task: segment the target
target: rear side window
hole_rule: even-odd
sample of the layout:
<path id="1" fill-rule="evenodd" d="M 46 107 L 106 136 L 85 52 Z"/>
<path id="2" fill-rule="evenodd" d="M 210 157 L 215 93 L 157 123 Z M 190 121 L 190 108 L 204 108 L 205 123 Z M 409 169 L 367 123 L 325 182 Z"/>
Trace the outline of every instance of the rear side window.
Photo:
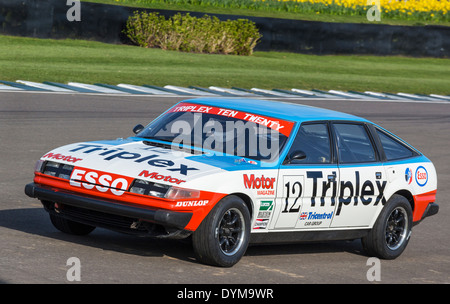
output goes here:
<path id="1" fill-rule="evenodd" d="M 386 133 L 378 129 L 375 129 L 378 135 L 385 153 L 387 161 L 402 159 L 411 157 L 416 155 L 415 152 L 400 141 Z"/>
<path id="2" fill-rule="evenodd" d="M 337 139 L 339 160 L 340 163 L 353 163 L 372 162 L 376 161 L 376 154 L 369 136 L 364 125 L 358 124 L 335 123 L 334 127 Z"/>

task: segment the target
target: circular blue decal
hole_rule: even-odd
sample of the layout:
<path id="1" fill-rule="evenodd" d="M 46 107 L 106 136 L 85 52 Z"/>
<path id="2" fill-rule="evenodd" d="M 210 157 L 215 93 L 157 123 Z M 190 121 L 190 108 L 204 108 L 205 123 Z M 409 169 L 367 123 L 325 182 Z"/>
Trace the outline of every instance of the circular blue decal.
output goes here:
<path id="1" fill-rule="evenodd" d="M 408 167 L 405 171 L 405 179 L 408 184 L 411 184 L 413 176 L 412 170 L 409 168 Z"/>
<path id="2" fill-rule="evenodd" d="M 415 179 L 417 184 L 422 187 L 426 185 L 428 180 L 428 174 L 426 169 L 422 166 L 421 166 L 417 168 L 415 175 Z"/>

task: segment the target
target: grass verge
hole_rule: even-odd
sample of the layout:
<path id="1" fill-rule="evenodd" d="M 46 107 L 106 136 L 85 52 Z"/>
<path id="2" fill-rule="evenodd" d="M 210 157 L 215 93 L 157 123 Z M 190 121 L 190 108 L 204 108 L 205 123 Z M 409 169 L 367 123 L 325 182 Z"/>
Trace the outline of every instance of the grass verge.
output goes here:
<path id="1" fill-rule="evenodd" d="M 251 56 L 216 55 L 185 53 L 123 45 L 113 45 L 90 41 L 37 39 L 31 38 L 0 36 L 0 79 L 9 81 L 26 80 L 39 82 L 50 81 L 66 83 L 70 81 L 89 83 L 104 83 L 111 84 L 126 83 L 131 84 L 174 85 L 187 86 L 192 85 L 205 87 L 213 86 L 250 88 L 254 87 L 271 89 L 276 88 L 283 89 L 298 88 L 303 89 L 344 90 L 394 92 L 450 94 L 450 59 L 364 56 L 321 56 L 274 52 L 256 52 Z"/>

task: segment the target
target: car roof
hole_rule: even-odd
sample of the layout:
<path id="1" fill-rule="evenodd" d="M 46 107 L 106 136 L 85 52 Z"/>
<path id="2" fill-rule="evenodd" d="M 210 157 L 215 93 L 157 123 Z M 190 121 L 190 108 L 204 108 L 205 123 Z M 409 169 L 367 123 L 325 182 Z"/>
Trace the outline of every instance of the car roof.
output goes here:
<path id="1" fill-rule="evenodd" d="M 258 99 L 244 98 L 195 98 L 197 99 L 184 100 L 184 102 L 194 103 L 237 110 L 290 121 L 300 122 L 316 120 L 335 120 L 358 121 L 369 122 L 366 119 L 346 113 L 310 106 L 279 101 L 274 101 Z"/>

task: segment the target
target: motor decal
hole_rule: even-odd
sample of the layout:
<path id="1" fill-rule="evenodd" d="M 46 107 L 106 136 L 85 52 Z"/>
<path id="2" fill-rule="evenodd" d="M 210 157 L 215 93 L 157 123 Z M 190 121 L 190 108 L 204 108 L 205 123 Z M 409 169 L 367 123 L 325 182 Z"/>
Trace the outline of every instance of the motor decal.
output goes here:
<path id="1" fill-rule="evenodd" d="M 50 153 L 52 152 L 48 153 L 41 157 L 44 158 L 51 159 L 64 161 L 68 162 L 75 163 L 84 159 L 80 158 L 77 158 L 69 155 L 65 155 L 58 153 Z"/>

